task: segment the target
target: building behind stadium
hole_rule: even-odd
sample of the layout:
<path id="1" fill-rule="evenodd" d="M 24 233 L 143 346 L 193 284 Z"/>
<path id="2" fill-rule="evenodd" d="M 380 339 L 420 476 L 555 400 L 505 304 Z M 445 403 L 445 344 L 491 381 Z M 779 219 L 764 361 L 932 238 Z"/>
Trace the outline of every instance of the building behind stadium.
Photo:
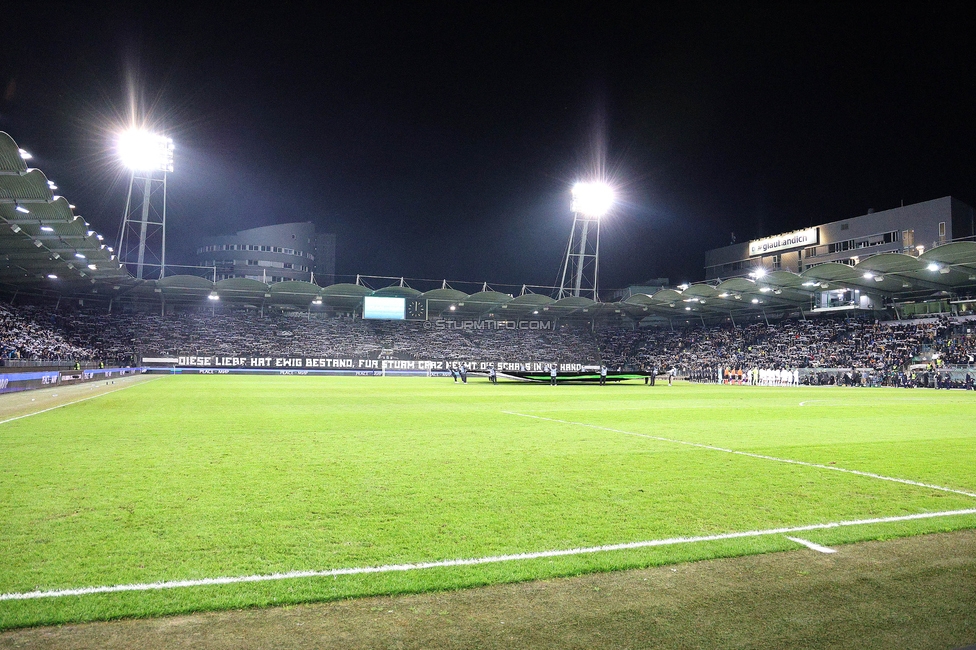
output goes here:
<path id="1" fill-rule="evenodd" d="M 239 231 L 234 234 L 207 238 L 196 249 L 197 265 L 216 268 L 214 282 L 232 278 L 245 278 L 271 283 L 293 280 L 310 281 L 314 280 L 322 286 L 334 283 L 336 236 L 330 233 L 316 233 L 313 222 L 296 222 L 255 228 Z"/>
<path id="2" fill-rule="evenodd" d="M 891 252 L 917 255 L 934 247 L 953 241 L 972 241 L 976 232 L 973 208 L 951 196 L 877 212 L 870 210 L 866 215 L 836 221 L 805 229 L 735 244 L 707 251 L 705 257 L 706 281 L 744 276 L 760 267 L 770 270 L 784 270 L 799 273 L 818 265 L 830 262 L 854 265 L 868 256 Z"/>

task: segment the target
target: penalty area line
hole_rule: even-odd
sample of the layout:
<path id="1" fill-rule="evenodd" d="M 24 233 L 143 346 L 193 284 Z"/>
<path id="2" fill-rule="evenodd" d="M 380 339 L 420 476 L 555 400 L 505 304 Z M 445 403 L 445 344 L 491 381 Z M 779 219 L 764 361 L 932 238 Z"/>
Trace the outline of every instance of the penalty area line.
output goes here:
<path id="1" fill-rule="evenodd" d="M 418 563 L 348 568 L 317 571 L 297 571 L 282 573 L 157 582 L 0 594 L 0 601 L 27 600 L 125 592 L 158 590 L 275 581 L 294 579 L 402 572 L 438 568 L 458 567 L 560 557 L 684 544 L 749 538 L 855 526 L 892 523 L 953 516 L 976 515 L 976 509 L 968 509 L 816 524 L 691 537 L 682 537 L 568 549 Z"/>
<path id="2" fill-rule="evenodd" d="M 976 493 L 927 483 L 834 466 L 776 457 L 731 449 L 705 444 L 628 431 L 586 423 L 508 411 L 500 412 L 510 415 L 590 428 L 598 430 L 650 439 L 658 441 L 704 449 L 759 459 L 833 471 L 924 488 L 976 498 Z"/>

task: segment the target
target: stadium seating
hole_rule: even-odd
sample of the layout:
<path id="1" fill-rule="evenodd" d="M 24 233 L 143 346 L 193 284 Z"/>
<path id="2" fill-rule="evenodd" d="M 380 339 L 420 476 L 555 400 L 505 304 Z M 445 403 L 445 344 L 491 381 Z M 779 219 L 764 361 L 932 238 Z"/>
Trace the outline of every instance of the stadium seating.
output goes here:
<path id="1" fill-rule="evenodd" d="M 672 368 L 698 381 L 715 380 L 717 368 L 802 369 L 805 383 L 825 383 L 835 379 L 818 373 L 819 369 L 865 369 L 890 377 L 914 363 L 932 363 L 934 369 L 973 366 L 976 352 L 976 321 L 950 318 L 884 322 L 852 318 L 785 319 L 777 322 L 754 321 L 746 324 L 686 327 L 681 329 L 604 326 L 593 332 L 587 324 L 563 324 L 551 330 L 482 329 L 435 326 L 431 323 L 312 317 L 302 313 L 261 315 L 248 309 L 194 310 L 165 315 L 143 312 L 108 313 L 103 310 L 56 309 L 26 304 L 18 307 L 0 306 L 0 349 L 4 358 L 102 360 L 120 361 L 145 357 L 196 355 L 375 358 L 462 360 L 551 360 L 588 364 L 605 363 L 609 368 L 646 370 Z"/>

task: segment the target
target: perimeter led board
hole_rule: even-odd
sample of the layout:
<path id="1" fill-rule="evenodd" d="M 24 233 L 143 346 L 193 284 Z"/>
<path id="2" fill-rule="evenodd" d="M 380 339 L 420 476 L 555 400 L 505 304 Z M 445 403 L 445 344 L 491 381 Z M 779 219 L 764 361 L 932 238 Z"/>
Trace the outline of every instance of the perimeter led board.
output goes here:
<path id="1" fill-rule="evenodd" d="M 368 296 L 364 298 L 363 317 L 365 319 L 405 320 L 405 299 L 393 297 L 374 297 Z"/>

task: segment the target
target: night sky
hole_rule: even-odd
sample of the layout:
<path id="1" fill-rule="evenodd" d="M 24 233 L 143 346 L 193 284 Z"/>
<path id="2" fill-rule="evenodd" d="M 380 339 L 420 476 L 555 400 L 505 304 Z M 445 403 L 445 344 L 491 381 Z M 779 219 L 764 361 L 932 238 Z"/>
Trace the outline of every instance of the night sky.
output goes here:
<path id="1" fill-rule="evenodd" d="M 702 279 L 705 249 L 728 244 L 733 230 L 739 241 L 948 195 L 976 205 L 976 12 L 930 3 L 871 7 L 661 4 L 335 3 L 283 6 L 256 13 L 237 5 L 157 3 L 125 8 L 83 3 L 4 10 L 3 44 L 0 48 L 0 130 L 8 131 L 96 229 L 114 239 L 122 216 L 127 180 L 113 159 L 110 134 L 129 115 L 130 95 L 176 142 L 176 172 L 169 176 L 168 260 L 190 262 L 198 238 L 262 225 L 309 220 L 338 235 L 337 273 L 538 285 L 556 281 L 570 232 L 569 188 L 602 166 L 618 185 L 623 199 L 601 231 L 601 288 L 620 287 L 663 275 L 674 282 Z"/>

